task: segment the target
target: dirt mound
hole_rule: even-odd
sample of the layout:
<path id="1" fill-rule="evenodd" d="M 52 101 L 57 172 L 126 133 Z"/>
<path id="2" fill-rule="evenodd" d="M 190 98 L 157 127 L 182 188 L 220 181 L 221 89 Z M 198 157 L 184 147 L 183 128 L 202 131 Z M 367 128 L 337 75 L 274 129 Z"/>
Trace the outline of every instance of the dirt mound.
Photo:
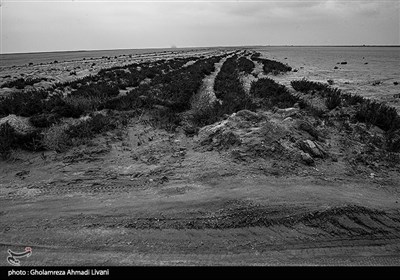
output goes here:
<path id="1" fill-rule="evenodd" d="M 31 133 L 35 131 L 35 128 L 30 124 L 29 119 L 30 118 L 18 116 L 12 114 L 0 119 L 0 126 L 7 123 L 7 124 L 11 126 L 15 132 L 21 135 L 26 135 Z"/>
<path id="2" fill-rule="evenodd" d="M 324 147 L 322 142 L 316 142 L 319 137 L 319 132 L 309 123 L 303 120 L 296 121 L 290 117 L 282 119 L 282 115 L 277 113 L 261 112 L 256 113 L 248 110 L 243 110 L 229 116 L 226 120 L 204 127 L 199 132 L 199 140 L 198 138 L 199 149 L 209 151 L 213 150 L 226 151 L 230 150 L 234 158 L 242 160 L 248 160 L 260 158 L 271 158 L 275 159 L 297 161 L 309 164 L 314 164 L 314 158 L 326 158 L 328 153 Z"/>

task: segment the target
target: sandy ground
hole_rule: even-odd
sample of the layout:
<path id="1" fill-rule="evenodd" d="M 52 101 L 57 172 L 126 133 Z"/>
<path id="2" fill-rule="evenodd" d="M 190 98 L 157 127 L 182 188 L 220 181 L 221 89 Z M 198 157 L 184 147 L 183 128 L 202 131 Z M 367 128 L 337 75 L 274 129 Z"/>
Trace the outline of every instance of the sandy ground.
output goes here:
<path id="1" fill-rule="evenodd" d="M 307 166 L 290 159 L 268 158 L 255 158 L 251 160 L 236 160 L 232 158 L 232 150 L 210 149 L 201 144 L 201 136 L 188 137 L 180 130 L 169 132 L 156 128 L 148 116 L 132 119 L 125 129 L 104 133 L 87 144 L 72 149 L 64 153 L 47 152 L 34 154 L 17 150 L 9 161 L 0 162 L 0 257 L 2 265 L 6 265 L 7 249 L 22 251 L 27 246 L 32 247 L 32 256 L 20 260 L 26 266 L 45 265 L 301 265 L 400 265 L 400 176 L 397 167 L 356 169 L 345 164 L 345 158 L 356 149 L 344 144 L 339 145 L 339 133 L 328 142 L 337 152 L 338 160 L 318 160 L 316 166 Z M 258 129 L 256 123 L 249 131 Z"/>
<path id="2" fill-rule="evenodd" d="M 31 258 L 20 260 L 27 265 L 279 265 L 400 265 L 400 260 L 400 210 L 398 185 L 380 178 L 373 180 L 363 175 L 347 175 L 337 166 L 302 167 L 296 171 L 282 176 L 269 175 L 269 164 L 262 161 L 246 164 L 233 162 L 227 153 L 214 151 L 204 152 L 196 148 L 196 139 L 188 138 L 180 133 L 171 134 L 141 123 L 132 122 L 121 137 L 113 133 L 97 139 L 88 147 L 80 147 L 63 154 L 48 153 L 35 157 L 21 152 L 15 162 L 1 163 L 0 191 L 1 209 L 1 258 L 5 261 L 8 248 L 22 251 L 25 246 L 30 246 L 33 252 Z"/>

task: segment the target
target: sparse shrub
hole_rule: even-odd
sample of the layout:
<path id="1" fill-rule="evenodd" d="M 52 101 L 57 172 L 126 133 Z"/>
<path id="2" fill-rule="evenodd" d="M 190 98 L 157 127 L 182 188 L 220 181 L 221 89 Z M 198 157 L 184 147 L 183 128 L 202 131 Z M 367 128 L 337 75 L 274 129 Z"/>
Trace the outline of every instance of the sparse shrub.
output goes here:
<path id="1" fill-rule="evenodd" d="M 293 69 L 291 67 L 284 64 L 283 63 L 271 60 L 263 60 L 263 69 L 264 73 L 269 74 L 267 73 L 272 73 L 273 75 L 277 75 L 282 72 L 289 72 Z"/>
<path id="2" fill-rule="evenodd" d="M 69 82 L 63 83 L 59 83 L 54 87 L 62 89 L 66 87 L 70 87 L 75 90 L 66 98 L 59 96 L 54 96 L 45 102 L 45 112 L 53 113 L 60 117 L 71 117 L 76 118 L 86 113 L 105 108 L 120 110 L 129 110 L 148 105 L 159 97 L 152 94 L 153 90 L 145 85 L 138 91 L 128 93 L 126 96 L 119 96 L 119 88 L 134 87 L 139 87 L 141 81 L 149 77 L 154 78 L 164 73 L 175 71 L 191 60 L 198 60 L 198 58 L 179 58 L 167 61 L 163 59 L 153 62 L 148 62 L 139 64 L 135 63 L 129 65 L 123 66 L 112 67 L 108 69 L 101 69 L 97 75 L 91 75 Z M 145 101 L 138 98 L 139 91 L 141 95 L 148 95 Z M 162 79 L 157 83 L 153 84 L 156 89 Z M 185 89 L 186 85 L 181 86 Z M 205 73 L 209 73 L 208 69 Z M 175 80 L 179 80 L 178 76 Z"/>
<path id="3" fill-rule="evenodd" d="M 328 89 L 329 87 L 328 85 L 321 83 L 309 81 L 306 79 L 303 79 L 299 80 L 291 81 L 291 86 L 297 91 L 305 93 L 309 93 L 311 91 L 323 91 Z"/>
<path id="4" fill-rule="evenodd" d="M 221 116 L 225 114 L 231 114 L 235 112 L 239 111 L 243 109 L 254 109 L 255 105 L 252 101 L 250 97 L 244 92 L 243 86 L 239 78 L 237 58 L 237 55 L 234 55 L 226 60 L 222 66 L 220 71 L 216 77 L 214 85 L 214 89 L 216 97 L 222 101 L 222 104 L 216 102 L 213 106 L 213 116 Z"/>
<path id="5" fill-rule="evenodd" d="M 15 148 L 19 148 L 30 151 L 40 151 L 44 150 L 44 148 L 42 144 L 42 138 L 43 136 L 40 130 L 37 130 L 25 135 L 21 135 L 17 134 L 16 135 L 13 145 Z"/>
<path id="6" fill-rule="evenodd" d="M 129 122 L 126 115 L 118 116 L 97 114 L 76 124 L 55 124 L 44 130 L 41 144 L 47 149 L 59 152 L 63 152 L 75 145 L 79 145 L 92 138 L 97 134 L 117 128 L 120 124 L 125 125 Z"/>
<path id="7" fill-rule="evenodd" d="M 116 96 L 120 93 L 117 86 L 104 83 L 94 83 L 96 84 L 84 85 L 83 85 L 76 90 L 71 93 L 71 96 L 76 97 L 74 96 L 89 97 L 95 97 L 103 100 L 108 98 Z"/>
<path id="8" fill-rule="evenodd" d="M 98 75 L 89 75 L 72 81 L 61 83 L 56 83 L 56 88 L 61 88 L 70 87 L 73 89 L 78 89 L 82 86 L 87 86 L 91 84 L 93 82 L 98 80 Z"/>
<path id="9" fill-rule="evenodd" d="M 325 101 L 325 104 L 328 109 L 331 110 L 341 105 L 341 101 L 340 94 L 332 94 L 328 96 Z"/>
<path id="10" fill-rule="evenodd" d="M 161 60 L 154 62 L 151 67 L 149 63 L 139 64 L 133 64 L 126 67 L 130 72 L 124 71 L 121 66 L 99 71 L 99 75 L 104 78 L 109 80 L 123 88 L 127 86 L 133 86 L 138 88 L 132 91 L 125 96 L 110 98 L 104 101 L 102 107 L 120 110 L 128 110 L 144 106 L 149 107 L 154 104 L 158 104 L 169 107 L 178 112 L 187 109 L 190 105 L 189 101 L 192 96 L 198 89 L 204 76 L 210 74 L 214 69 L 214 65 L 218 58 L 214 58 L 202 60 L 192 57 L 188 58 L 178 58 L 170 60 Z M 188 67 L 180 68 L 189 61 L 197 61 Z M 150 83 L 139 83 L 142 81 L 151 78 Z M 145 99 L 138 97 L 140 96 L 145 97 Z"/>
<path id="11" fill-rule="evenodd" d="M 354 119 L 357 121 L 375 125 L 386 131 L 400 127 L 400 121 L 396 109 L 381 103 L 359 96 L 348 94 L 342 94 L 340 90 L 332 88 L 325 84 L 310 81 L 304 79 L 296 81 L 292 81 L 291 84 L 294 89 L 301 92 L 307 93 L 311 91 L 315 91 L 321 96 L 326 98 L 326 104 L 329 110 L 342 105 L 356 105 L 356 112 Z"/>
<path id="12" fill-rule="evenodd" d="M 60 96 L 52 96 L 46 103 L 46 111 L 55 114 L 60 117 L 66 117 L 77 118 L 81 116 L 84 112 L 82 108 L 76 107 L 68 103 Z"/>
<path id="13" fill-rule="evenodd" d="M 346 93 L 342 93 L 341 95 L 346 106 L 356 105 L 357 104 L 364 102 L 364 100 L 366 99 L 359 95 L 354 95 Z"/>
<path id="14" fill-rule="evenodd" d="M 98 110 L 98 109 L 102 103 L 103 104 L 105 97 L 103 96 L 69 96 L 64 99 L 64 101 L 66 106 L 72 110 L 76 112 L 79 112 L 80 115 L 90 112 Z"/>
<path id="15" fill-rule="evenodd" d="M 1 88 L 7 87 L 10 88 L 15 87 L 18 89 L 22 89 L 26 87 L 27 86 L 31 86 L 36 83 L 47 80 L 46 78 L 27 78 L 29 79 L 18 78 L 18 79 L 11 81 L 5 83 L 1 85 Z"/>
<path id="16" fill-rule="evenodd" d="M 9 158 L 10 154 L 11 154 L 11 150 L 14 139 L 14 131 L 12 127 L 7 123 L 5 123 L 0 125 L 0 155 L 4 160 Z"/>
<path id="17" fill-rule="evenodd" d="M 164 108 L 166 109 L 156 109 L 151 112 L 152 118 L 150 122 L 152 126 L 169 131 L 175 131 L 175 130 L 180 124 L 181 120 L 177 113 L 169 108 Z"/>
<path id="18" fill-rule="evenodd" d="M 31 117 L 30 118 L 29 120 L 33 126 L 40 128 L 45 128 L 50 126 L 58 122 L 59 120 L 59 118 L 54 114 L 50 114 L 45 113 L 41 114 L 38 114 Z"/>
<path id="19" fill-rule="evenodd" d="M 143 106 L 143 102 L 139 98 L 137 94 L 137 91 L 133 92 L 130 92 L 126 95 L 115 98 L 110 99 L 104 102 L 102 106 L 99 108 L 103 108 L 117 110 L 121 111 L 124 110 L 130 110 L 136 108 L 140 108 Z"/>
<path id="20" fill-rule="evenodd" d="M 263 78 L 252 82 L 250 90 L 250 94 L 255 97 L 262 98 L 263 100 L 263 105 L 268 108 L 271 108 L 275 106 L 279 108 L 284 108 L 291 107 L 300 100 L 297 97 L 290 94 L 286 87 L 277 83 L 273 80 L 269 78 Z"/>
<path id="21" fill-rule="evenodd" d="M 70 126 L 66 131 L 67 135 L 72 139 L 82 139 L 86 138 L 88 139 L 92 138 L 99 133 L 117 128 L 121 124 L 126 123 L 126 116 L 120 116 L 108 115 L 106 116 L 102 114 L 97 114 L 92 116 L 85 120 L 83 120 L 77 124 Z"/>
<path id="22" fill-rule="evenodd" d="M 43 145 L 46 149 L 58 152 L 63 152 L 67 150 L 70 146 L 71 144 L 71 139 L 67 133 L 69 126 L 68 124 L 64 124 L 58 125 L 58 124 L 52 126 L 44 131 L 43 134 L 42 143 Z"/>
<path id="23" fill-rule="evenodd" d="M 357 121 L 368 123 L 375 125 L 386 131 L 399 128 L 400 126 L 400 119 L 395 108 L 382 104 L 378 102 L 366 99 L 357 107 L 357 111 L 355 117 Z"/>
<path id="24" fill-rule="evenodd" d="M 42 112 L 44 108 L 44 100 L 48 95 L 48 91 L 30 91 L 16 92 L 9 95 L 0 100 L 0 117 L 9 115 L 10 114 L 14 114 L 20 116 L 28 117 Z"/>
<path id="25" fill-rule="evenodd" d="M 221 116 L 223 115 L 225 111 L 218 101 L 217 101 L 213 104 L 209 104 L 208 106 L 194 110 L 191 116 L 191 120 L 196 126 L 201 127 L 214 123 L 221 120 Z"/>
<path id="26" fill-rule="evenodd" d="M 289 72 L 293 69 L 291 67 L 280 62 L 268 59 L 260 58 L 259 59 L 260 54 L 258 53 L 256 56 L 255 54 L 251 56 L 251 59 L 259 62 L 263 64 L 263 70 L 265 74 L 267 74 L 271 73 L 274 75 L 276 75 L 282 72 Z"/>
<path id="27" fill-rule="evenodd" d="M 250 74 L 253 70 L 255 66 L 254 62 L 253 62 L 245 57 L 244 58 L 243 56 L 238 59 L 238 67 L 239 71 L 246 72 L 244 73 Z"/>
<path id="28" fill-rule="evenodd" d="M 69 137 L 74 138 L 92 138 L 95 134 L 112 129 L 117 128 L 117 123 L 116 119 L 110 116 L 103 116 L 102 114 L 98 114 L 84 121 L 83 121 L 78 124 L 69 127 L 66 132 Z"/>
<path id="29" fill-rule="evenodd" d="M 197 93 L 202 83 L 203 78 L 212 72 L 215 68 L 214 64 L 222 58 L 220 57 L 213 57 L 203 60 L 197 60 L 195 63 L 183 68 L 169 72 L 164 75 L 155 77 L 149 84 L 141 85 L 138 89 L 142 94 L 148 97 L 153 103 L 168 107 L 175 112 L 180 112 L 189 109 L 192 96 Z"/>

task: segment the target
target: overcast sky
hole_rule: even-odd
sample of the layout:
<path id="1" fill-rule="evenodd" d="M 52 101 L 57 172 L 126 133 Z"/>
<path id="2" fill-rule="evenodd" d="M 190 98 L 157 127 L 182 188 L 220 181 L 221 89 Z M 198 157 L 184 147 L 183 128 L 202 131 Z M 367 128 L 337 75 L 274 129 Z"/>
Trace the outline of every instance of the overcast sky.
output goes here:
<path id="1" fill-rule="evenodd" d="M 297 0 L 273 0 L 203 1 L 199 0 L 173 1 L 137 1 L 133 0 L 117 1 L 65 1 L 1 0 L 1 53 L 71 50 L 112 49 L 123 48 L 162 48 L 174 45 L 181 47 L 201 46 L 260 45 L 309 45 L 400 44 L 400 21 L 399 0 L 356 1 L 322 0 L 301 1 Z"/>

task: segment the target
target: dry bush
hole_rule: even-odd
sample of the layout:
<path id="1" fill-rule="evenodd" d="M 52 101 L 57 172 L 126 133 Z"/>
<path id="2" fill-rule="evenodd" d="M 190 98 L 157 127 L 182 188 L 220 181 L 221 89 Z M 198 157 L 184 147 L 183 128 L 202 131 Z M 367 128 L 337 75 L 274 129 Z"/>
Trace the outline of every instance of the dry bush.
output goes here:
<path id="1" fill-rule="evenodd" d="M 87 112 L 96 111 L 101 104 L 102 104 L 104 99 L 102 97 L 96 96 L 69 96 L 64 100 L 67 105 L 79 111 L 83 112 Z"/>
<path id="2" fill-rule="evenodd" d="M 49 128 L 44 131 L 42 141 L 43 146 L 47 149 L 56 151 L 57 152 L 62 152 L 67 150 L 71 143 L 71 139 L 67 133 L 69 126 L 68 124 L 55 124 Z"/>
<path id="3" fill-rule="evenodd" d="M 275 106 L 279 108 L 285 108 L 294 106 L 295 103 L 299 102 L 299 98 L 293 95 L 289 92 L 285 86 L 277 83 L 273 80 L 269 78 L 263 78 L 252 82 L 250 90 L 250 95 L 259 98 L 263 98 L 263 105 L 267 108 L 272 108 Z"/>
<path id="4" fill-rule="evenodd" d="M 0 156 L 3 160 L 8 159 L 11 153 L 11 150 L 14 139 L 14 131 L 12 127 L 7 123 L 0 125 Z"/>

